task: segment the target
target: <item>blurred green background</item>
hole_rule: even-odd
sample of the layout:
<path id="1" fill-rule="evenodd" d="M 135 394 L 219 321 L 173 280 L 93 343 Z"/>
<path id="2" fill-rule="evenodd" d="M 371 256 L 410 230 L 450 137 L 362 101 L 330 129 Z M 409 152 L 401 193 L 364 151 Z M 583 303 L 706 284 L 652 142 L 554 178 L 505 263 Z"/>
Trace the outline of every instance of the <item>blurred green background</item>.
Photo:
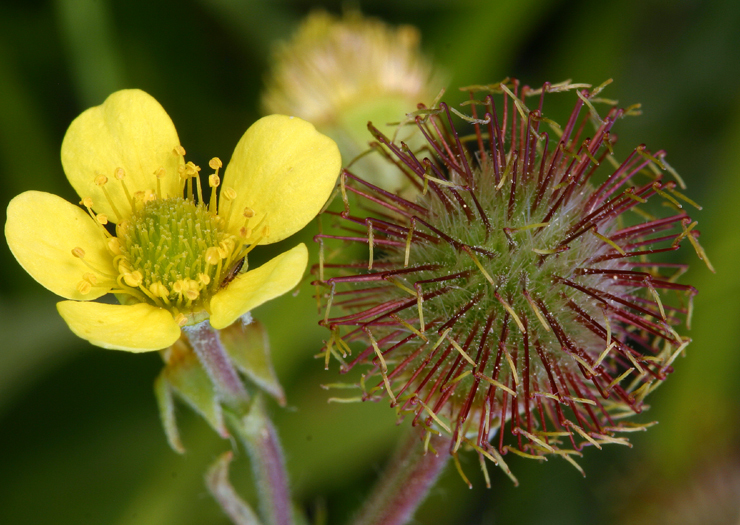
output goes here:
<path id="1" fill-rule="evenodd" d="M 699 222 L 703 244 L 718 272 L 712 275 L 687 245 L 680 256 L 693 265 L 682 280 L 699 288 L 687 357 L 678 359 L 674 376 L 649 399 L 654 408 L 637 420 L 661 422 L 648 432 L 632 436 L 633 450 L 615 446 L 599 451 L 588 449 L 580 462 L 588 478 L 556 458 L 542 465 L 516 457 L 508 461 L 521 482 L 518 489 L 499 471 L 491 467 L 494 489 L 486 490 L 475 456 L 463 457 L 463 465 L 476 488 L 469 490 L 451 468 L 415 517 L 420 524 L 578 524 L 659 523 L 672 494 L 682 494 L 716 466 L 729 464 L 740 477 L 740 130 L 740 1 L 634 0 L 619 1 L 523 0 L 508 2 L 392 0 L 351 4 L 394 24 L 409 23 L 421 28 L 424 48 L 452 77 L 451 86 L 493 82 L 513 75 L 532 85 L 567 79 L 597 84 L 615 78 L 605 95 L 627 105 L 641 101 L 645 115 L 617 124 L 622 143 L 668 150 L 668 159 L 688 183 L 690 196 L 704 205 L 704 211 L 691 213 Z M 259 115 L 259 96 L 273 43 L 289 36 L 301 18 L 316 6 L 341 13 L 341 2 L 234 0 L 31 0 L 0 3 L 0 211 L 15 194 L 31 189 L 53 192 L 77 201 L 62 172 L 58 150 L 70 120 L 117 89 L 139 87 L 160 101 L 175 122 L 189 159 L 204 167 L 213 155 L 227 160 L 241 134 Z M 133 355 L 94 348 L 72 336 L 55 312 L 55 298 L 24 273 L 3 243 L 0 249 L 0 335 L 0 524 L 179 524 L 228 523 L 206 491 L 201 477 L 208 464 L 231 446 L 185 409 L 179 412 L 187 454 L 179 457 L 166 446 L 151 386 L 162 365 L 158 354 Z M 327 405 L 329 394 L 318 386 L 337 380 L 338 373 L 311 357 L 320 350 L 324 336 L 308 285 L 296 297 L 286 296 L 254 311 L 270 330 L 277 373 L 287 390 L 289 410 L 269 405 L 283 438 L 296 499 L 312 516 L 327 511 L 330 524 L 345 522 L 372 485 L 400 433 L 386 404 Z M 243 454 L 233 466 L 234 483 L 248 497 L 254 497 Z M 254 264 L 315 234 L 313 226 L 281 245 L 258 251 Z"/>

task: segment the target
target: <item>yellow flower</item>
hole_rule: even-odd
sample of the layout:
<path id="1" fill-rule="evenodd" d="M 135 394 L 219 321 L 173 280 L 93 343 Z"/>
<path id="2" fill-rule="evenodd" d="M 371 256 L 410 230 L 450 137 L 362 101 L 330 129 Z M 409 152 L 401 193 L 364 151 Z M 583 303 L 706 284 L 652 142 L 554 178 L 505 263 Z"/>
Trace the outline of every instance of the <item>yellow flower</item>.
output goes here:
<path id="1" fill-rule="evenodd" d="M 214 329 L 223 329 L 253 308 L 294 288 L 300 280 L 307 263 L 307 249 L 303 243 L 248 272 L 248 253 L 259 244 L 275 243 L 297 232 L 318 213 L 333 189 L 342 162 L 335 143 L 298 118 L 275 115 L 263 118 L 250 127 L 238 143 L 221 182 L 219 171 L 222 162 L 215 157 L 209 164 L 214 171 L 208 179 L 212 194 L 208 203 L 203 200 L 197 166 L 184 160 L 185 153 L 170 117 L 154 98 L 138 89 L 114 92 L 102 105 L 87 110 L 71 123 L 62 145 L 62 162 L 67 178 L 82 199 L 80 208 L 54 195 L 36 191 L 25 192 L 10 201 L 5 232 L 10 249 L 23 268 L 42 285 L 68 300 L 57 303 L 58 311 L 74 333 L 100 347 L 138 352 L 168 348 L 180 337 L 181 327 L 209 320 Z M 121 304 L 92 302 L 109 293 L 115 294 Z M 216 190 L 222 184 L 219 201 Z"/>

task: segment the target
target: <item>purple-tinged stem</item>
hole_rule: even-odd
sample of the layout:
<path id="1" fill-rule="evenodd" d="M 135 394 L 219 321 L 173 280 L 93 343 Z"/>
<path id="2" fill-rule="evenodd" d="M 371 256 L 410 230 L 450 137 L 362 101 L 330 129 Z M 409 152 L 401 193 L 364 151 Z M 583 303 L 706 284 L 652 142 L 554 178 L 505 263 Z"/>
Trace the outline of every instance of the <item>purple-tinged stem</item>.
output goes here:
<path id="1" fill-rule="evenodd" d="M 202 365 L 215 387 L 219 395 L 226 404 L 237 406 L 247 403 L 249 399 L 247 392 L 219 338 L 218 332 L 210 326 L 210 322 L 206 320 L 196 325 L 183 327 L 183 330 L 186 334 Z"/>
<path id="2" fill-rule="evenodd" d="M 414 513 L 425 498 L 449 459 L 448 449 L 451 442 L 449 437 L 432 436 L 429 450 L 425 455 L 424 444 L 420 438 L 417 429 L 412 429 L 397 450 L 375 488 L 358 515 L 353 521 L 353 525 L 402 525 L 410 521 Z M 439 455 L 432 453 L 431 448 L 435 449 Z"/>
<path id="3" fill-rule="evenodd" d="M 283 451 L 275 428 L 266 412 L 261 396 L 256 396 L 253 400 L 249 411 L 245 416 L 241 417 L 230 414 L 226 416 L 235 433 L 243 442 L 250 456 L 254 481 L 259 493 L 261 517 L 266 525 L 293 525 L 292 507 Z"/>

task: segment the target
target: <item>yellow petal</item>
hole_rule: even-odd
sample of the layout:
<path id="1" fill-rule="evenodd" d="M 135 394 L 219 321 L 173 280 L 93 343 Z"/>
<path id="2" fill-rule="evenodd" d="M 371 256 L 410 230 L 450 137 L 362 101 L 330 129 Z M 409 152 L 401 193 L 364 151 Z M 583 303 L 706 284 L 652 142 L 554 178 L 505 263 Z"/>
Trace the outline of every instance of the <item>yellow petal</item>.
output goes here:
<path id="1" fill-rule="evenodd" d="M 114 270 L 112 264 L 112 257 L 106 247 L 102 227 L 96 224 L 86 212 L 55 195 L 36 191 L 28 191 L 14 198 L 8 206 L 5 233 L 8 244 L 17 261 L 35 280 L 54 293 L 68 299 L 81 300 L 93 300 L 109 292 L 113 282 Z M 96 275 L 98 286 L 93 286 L 86 295 L 81 294 L 76 287 L 88 272 Z M 71 253 L 77 247 L 84 249 L 85 259 L 97 272 Z M 107 286 L 103 275 L 98 272 L 109 273 Z"/>
<path id="2" fill-rule="evenodd" d="M 124 181 L 131 195 L 138 191 L 157 190 L 156 172 L 164 167 L 166 175 L 160 180 L 163 196 L 180 197 L 180 186 L 178 168 L 184 162 L 182 156 L 174 154 L 174 150 L 180 143 L 173 123 L 161 105 L 151 96 L 141 90 L 121 90 L 110 95 L 102 105 L 88 109 L 73 121 L 64 137 L 61 153 L 63 167 L 69 181 L 81 197 L 92 197 L 96 212 L 107 214 L 110 221 L 117 222 L 117 216 L 100 188 L 95 183 L 96 176 L 103 175 L 109 178 L 105 188 L 110 195 L 116 208 L 124 218 L 130 214 L 131 209 L 120 181 L 115 178 L 117 168 L 123 168 L 125 175 Z"/>
<path id="3" fill-rule="evenodd" d="M 230 230 L 235 233 L 244 223 L 243 210 L 248 207 L 256 213 L 250 221 L 250 227 L 255 227 L 267 215 L 263 224 L 269 226 L 269 233 L 260 243 L 267 244 L 282 240 L 304 227 L 321 209 L 332 192 L 341 168 L 341 158 L 337 147 L 333 140 L 316 131 L 313 125 L 297 118 L 278 115 L 272 115 L 259 120 L 248 129 L 239 142 L 226 169 L 223 188 L 233 187 L 237 196 L 228 209 Z M 229 206 L 223 198 L 220 206 Z M 253 235 L 257 237 L 261 234 L 257 230 Z"/>
<path id="4" fill-rule="evenodd" d="M 109 349 L 141 352 L 158 350 L 171 346 L 180 336 L 180 328 L 169 311 L 144 303 L 129 305 L 117 305 L 88 302 L 62 301 L 56 304 L 59 313 L 74 333 L 94 345 Z"/>
<path id="5" fill-rule="evenodd" d="M 211 310 L 210 323 L 216 329 L 222 329 L 228 326 L 241 316 L 265 302 L 288 292 L 300 282 L 308 261 L 308 253 L 305 244 L 300 244 L 292 249 L 279 255 L 257 269 L 249 271 L 239 276 L 216 294 L 211 301 Z"/>

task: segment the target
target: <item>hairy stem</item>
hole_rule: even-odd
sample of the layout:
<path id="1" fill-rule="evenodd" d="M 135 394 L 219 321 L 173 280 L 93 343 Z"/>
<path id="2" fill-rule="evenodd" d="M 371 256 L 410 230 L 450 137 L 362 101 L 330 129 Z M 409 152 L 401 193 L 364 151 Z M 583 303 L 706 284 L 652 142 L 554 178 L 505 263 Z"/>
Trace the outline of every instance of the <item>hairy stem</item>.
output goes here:
<path id="1" fill-rule="evenodd" d="M 291 525 L 293 521 L 292 508 L 288 480 L 282 448 L 275 428 L 268 416 L 261 396 L 256 396 L 253 401 L 248 413 L 242 417 L 231 414 L 227 414 L 230 424 L 233 428 L 235 433 L 243 442 L 250 456 L 254 480 L 260 495 L 260 509 L 264 523 L 271 525 Z"/>
<path id="2" fill-rule="evenodd" d="M 203 367 L 213 383 L 220 397 L 229 405 L 238 406 L 246 404 L 249 398 L 246 390 L 220 340 L 218 332 L 212 328 L 209 321 L 205 321 L 196 325 L 183 327 L 185 332 Z"/>
<path id="3" fill-rule="evenodd" d="M 420 438 L 416 429 L 412 429 L 396 451 L 377 484 L 373 492 L 353 522 L 353 525 L 402 525 L 408 522 L 425 498 L 449 459 L 449 455 L 446 450 L 450 444 L 450 438 L 432 435 L 429 451 L 425 452 L 424 442 Z M 437 456 L 432 452 L 432 448 L 437 451 Z"/>

